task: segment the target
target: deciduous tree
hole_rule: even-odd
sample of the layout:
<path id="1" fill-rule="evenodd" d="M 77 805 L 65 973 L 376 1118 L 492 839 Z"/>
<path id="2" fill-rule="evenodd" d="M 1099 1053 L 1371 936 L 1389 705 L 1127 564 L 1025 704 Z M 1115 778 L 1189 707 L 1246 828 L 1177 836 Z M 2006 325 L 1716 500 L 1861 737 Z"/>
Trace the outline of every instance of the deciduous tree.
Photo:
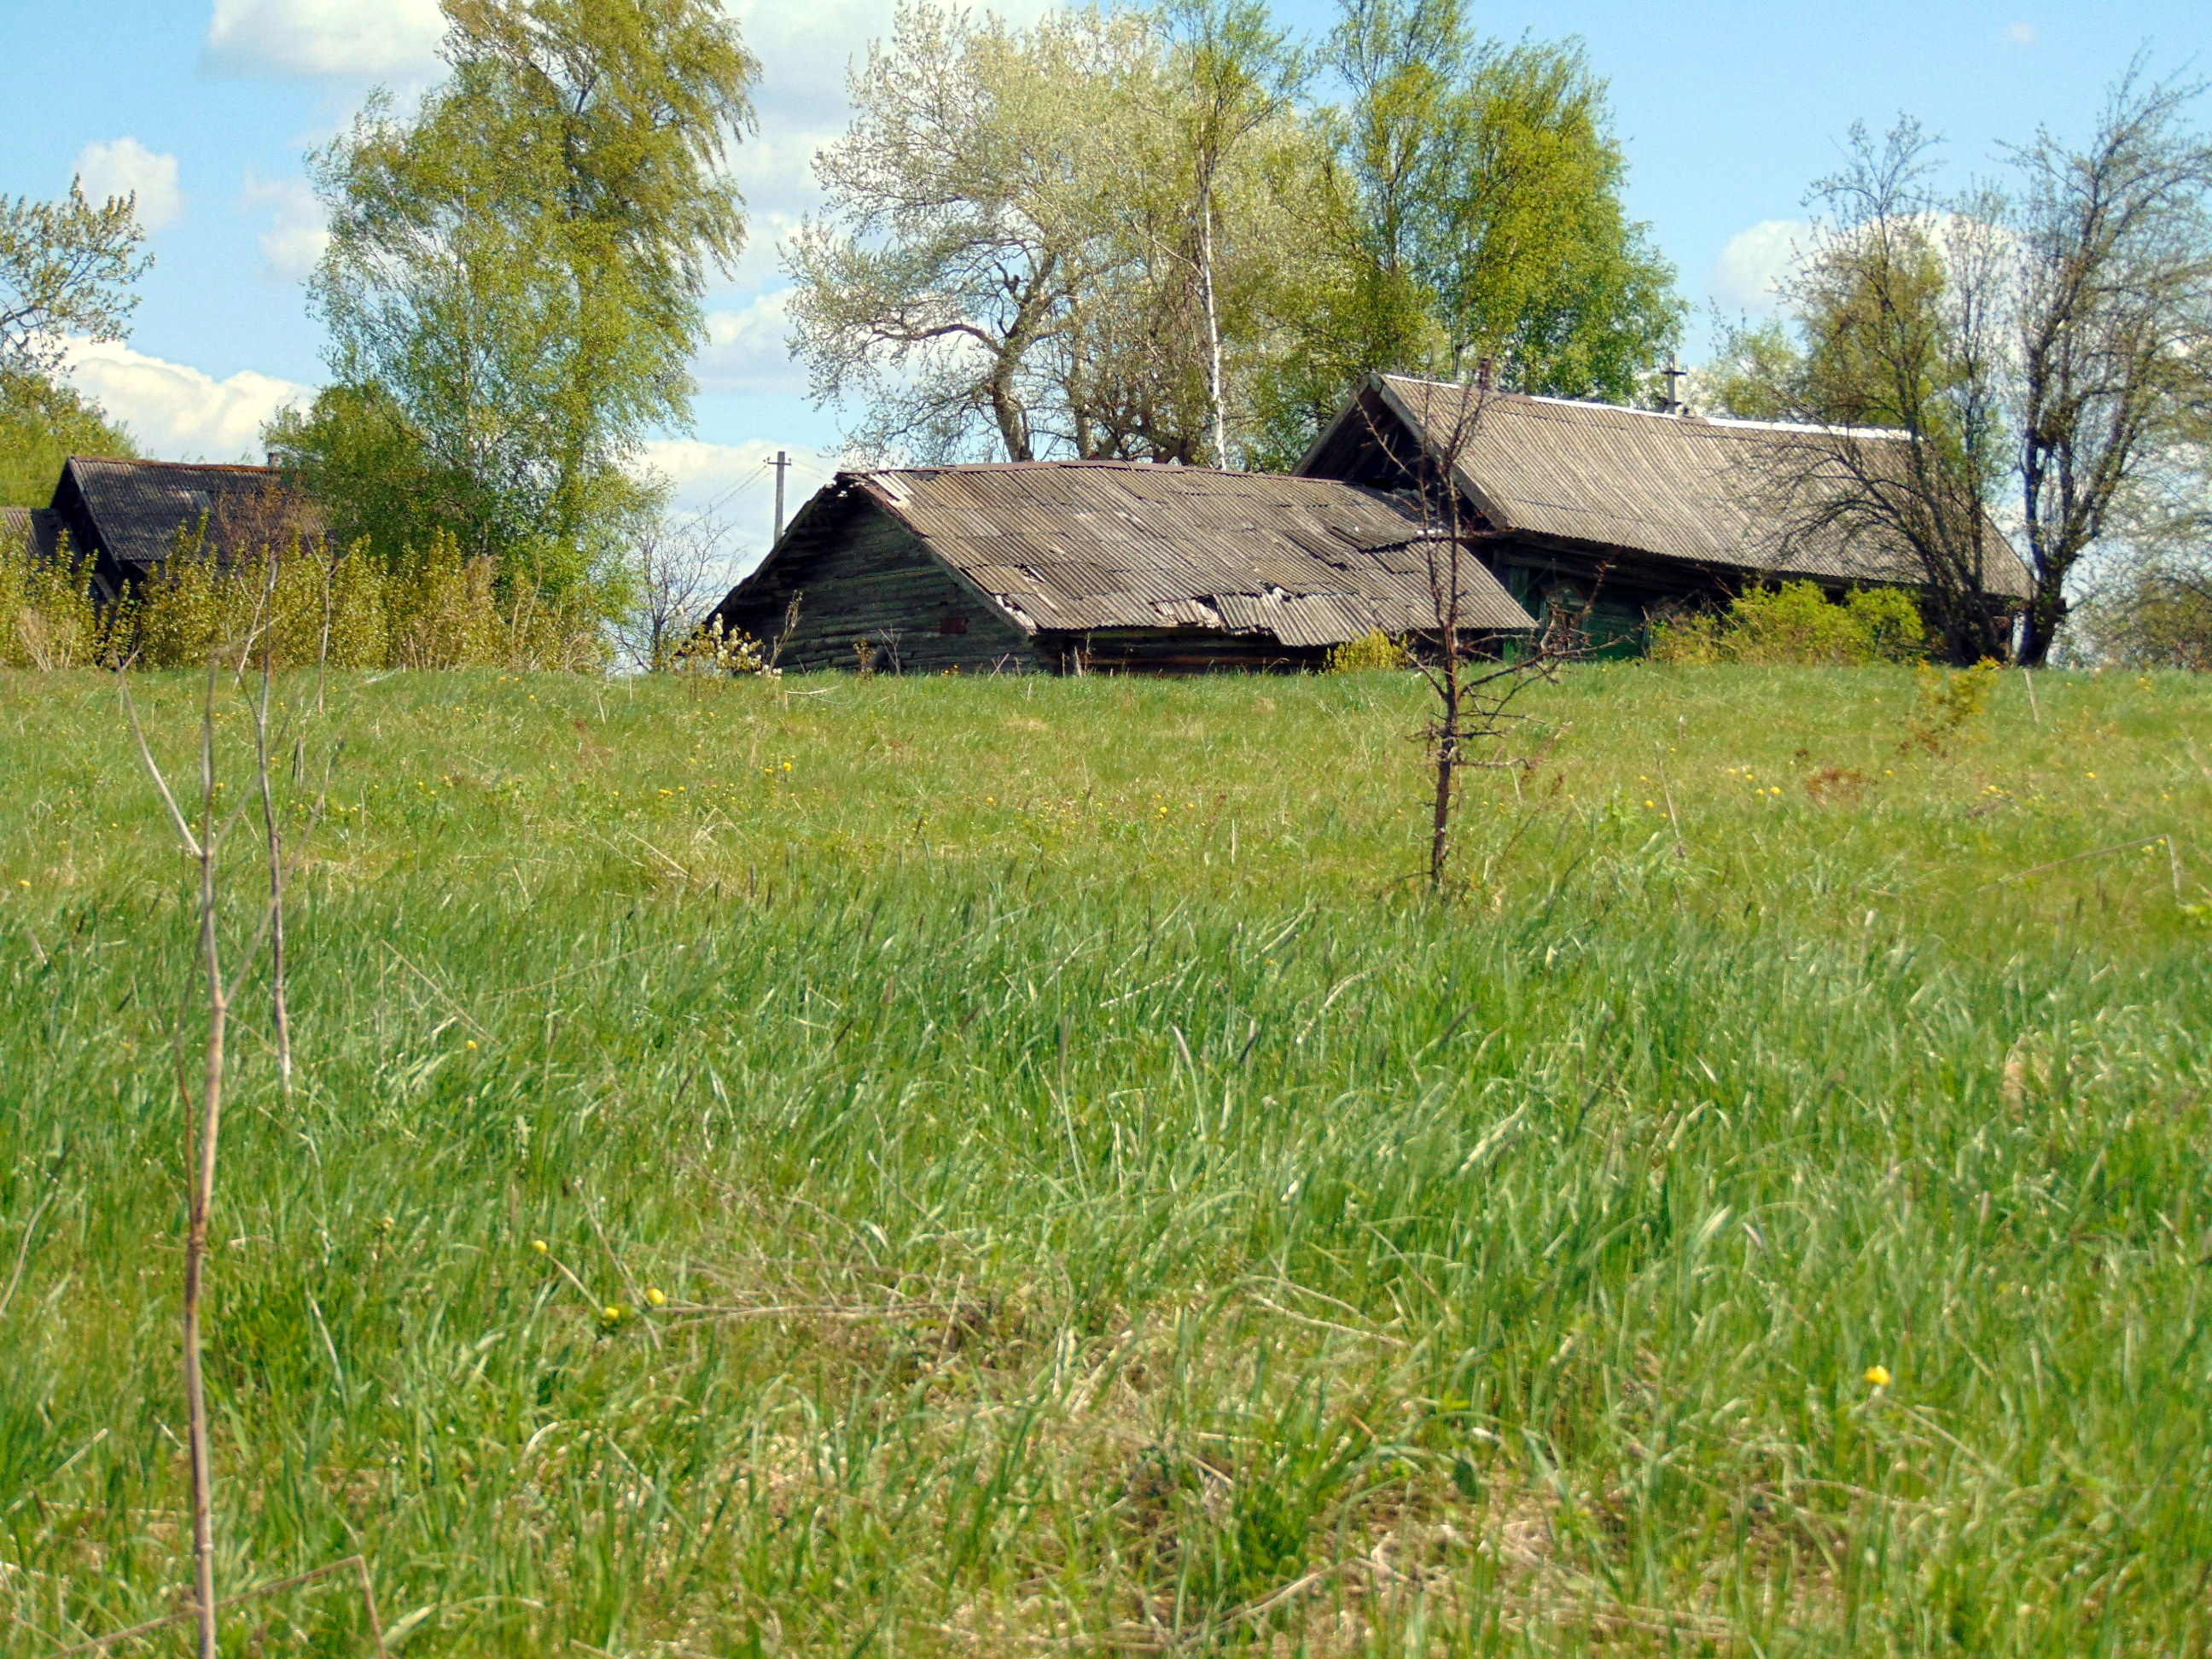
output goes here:
<path id="1" fill-rule="evenodd" d="M 2044 662 L 2067 615 L 2069 579 L 2146 484 L 2162 450 L 2185 439 L 2185 425 L 2212 381 L 2212 144 L 2185 124 L 2198 86 L 2141 82 L 2140 65 L 2111 94 L 2089 144 L 2072 150 L 2046 131 L 2013 154 L 2021 183 L 2015 231 L 2019 246 L 2017 481 L 2024 535 L 2037 583 L 2020 648 L 2023 662 Z"/>
<path id="2" fill-rule="evenodd" d="M 755 64 L 732 23 L 711 0 L 445 0 L 448 76 L 404 119 L 382 94 L 312 161 L 333 239 L 310 291 L 330 330 L 335 386 L 309 416 L 276 432 L 337 512 L 343 529 L 375 534 L 388 550 L 448 530 L 470 550 L 523 560 L 538 582 L 559 590 L 617 570 L 622 529 L 652 498 L 635 466 L 645 434 L 688 422 L 692 387 L 686 361 L 703 338 L 703 292 L 711 272 L 730 270 L 744 241 L 744 205 L 726 165 L 729 147 L 750 128 Z"/>

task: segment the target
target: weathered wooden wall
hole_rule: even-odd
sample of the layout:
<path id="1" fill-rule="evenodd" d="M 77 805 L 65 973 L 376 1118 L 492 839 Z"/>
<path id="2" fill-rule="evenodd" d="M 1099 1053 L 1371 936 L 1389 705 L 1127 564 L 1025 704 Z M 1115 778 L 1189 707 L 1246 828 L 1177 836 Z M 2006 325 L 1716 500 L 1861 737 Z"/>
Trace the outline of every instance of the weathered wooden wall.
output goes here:
<path id="1" fill-rule="evenodd" d="M 1097 630 L 1088 633 L 1045 633 L 1037 642 L 1055 671 L 1062 673 L 1194 675 L 1213 672 L 1285 672 L 1316 669 L 1325 665 L 1326 649 L 1286 647 L 1271 635 L 1237 635 L 1192 629 Z"/>
<path id="2" fill-rule="evenodd" d="M 783 647 L 781 665 L 794 669 L 855 669 L 860 664 L 855 645 L 865 638 L 874 647 L 873 666 L 880 672 L 1018 672 L 1054 669 L 1032 640 L 927 552 L 916 537 L 872 503 L 856 496 L 822 504 L 793 528 L 768 563 L 736 589 L 718 612 L 726 627 L 738 627 L 765 643 L 781 632 L 793 592 L 801 593 L 797 624 Z"/>

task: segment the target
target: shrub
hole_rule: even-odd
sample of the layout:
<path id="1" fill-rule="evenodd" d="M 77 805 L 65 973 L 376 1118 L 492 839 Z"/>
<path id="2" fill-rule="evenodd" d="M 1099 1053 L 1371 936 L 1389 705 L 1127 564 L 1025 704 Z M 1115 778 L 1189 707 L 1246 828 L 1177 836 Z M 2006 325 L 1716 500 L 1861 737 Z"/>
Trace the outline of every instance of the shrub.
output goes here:
<path id="1" fill-rule="evenodd" d="M 284 545 L 210 556 L 204 532 L 181 537 L 175 556 L 118 603 L 100 606 L 82 561 L 44 558 L 19 538 L 0 537 L 0 668 L 66 669 L 130 660 L 149 669 L 204 665 L 217 650 L 267 652 L 278 669 L 325 662 L 335 667 L 377 669 L 497 666 L 525 671 L 604 672 L 610 654 L 586 595 L 554 601 L 527 577 L 513 580 L 502 593 L 495 560 L 465 556 L 453 537 L 440 532 L 427 549 L 386 562 L 361 541 L 333 555 L 321 541 L 293 535 Z"/>
<path id="2" fill-rule="evenodd" d="M 1996 662 L 1986 659 L 1969 669 L 1948 673 L 1923 662 L 1917 667 L 1915 708 L 1907 720 L 1908 738 L 1899 747 L 1900 753 L 1909 753 L 1916 745 L 1932 755 L 1942 755 L 1958 742 L 1978 740 L 1977 729 L 2000 671 Z"/>
<path id="3" fill-rule="evenodd" d="M 2177 669 L 2198 672 L 2212 672 L 2212 570 L 2179 562 L 2153 562 L 2127 574 L 2124 579 L 2076 612 L 2075 627 L 2090 661 L 2138 669 Z"/>
<path id="4" fill-rule="evenodd" d="M 40 558 L 28 540 L 0 535 L 0 666 L 53 670 L 89 665 L 107 659 L 118 617 L 102 611 L 94 599 L 88 568 L 74 556 L 64 538 L 57 559 Z"/>
<path id="5" fill-rule="evenodd" d="M 1413 665 L 1414 657 L 1404 641 L 1378 629 L 1332 647 L 1327 656 L 1327 670 L 1333 674 L 1406 669 Z"/>
<path id="6" fill-rule="evenodd" d="M 1741 663 L 1769 665 L 1858 666 L 1920 660 L 1925 654 L 1925 628 L 1913 596 L 1896 588 L 1856 588 L 1838 605 L 1810 580 L 1750 590 L 1735 599 L 1725 611 L 1696 613 L 1654 623 L 1650 653 L 1656 660 L 1680 664 Z"/>

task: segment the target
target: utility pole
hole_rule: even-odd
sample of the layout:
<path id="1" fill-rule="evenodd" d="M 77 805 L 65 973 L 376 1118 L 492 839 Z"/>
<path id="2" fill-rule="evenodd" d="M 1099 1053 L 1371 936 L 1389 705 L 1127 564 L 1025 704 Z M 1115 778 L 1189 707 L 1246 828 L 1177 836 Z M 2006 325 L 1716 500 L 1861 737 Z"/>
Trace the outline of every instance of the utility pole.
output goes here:
<path id="1" fill-rule="evenodd" d="M 775 470 L 774 517 L 774 532 L 771 545 L 781 539 L 785 520 L 785 493 L 786 474 L 790 464 L 787 452 L 779 449 L 774 460 L 764 464 Z"/>

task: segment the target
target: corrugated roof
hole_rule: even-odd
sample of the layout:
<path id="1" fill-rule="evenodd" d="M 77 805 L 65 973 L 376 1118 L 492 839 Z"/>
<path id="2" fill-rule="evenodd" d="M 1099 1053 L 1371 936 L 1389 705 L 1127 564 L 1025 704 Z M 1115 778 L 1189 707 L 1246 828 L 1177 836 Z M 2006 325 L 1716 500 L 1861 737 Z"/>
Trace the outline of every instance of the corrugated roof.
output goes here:
<path id="1" fill-rule="evenodd" d="M 58 550 L 64 532 L 59 516 L 48 509 L 12 506 L 0 508 L 0 534 L 16 545 L 27 544 L 34 556 L 52 559 Z"/>
<path id="2" fill-rule="evenodd" d="M 269 467 L 152 462 L 72 457 L 67 464 L 104 548 L 111 557 L 126 564 L 153 565 L 174 551 L 178 532 L 197 528 L 204 519 L 219 538 L 264 514 L 309 535 L 322 533 L 325 523 L 316 506 L 295 494 L 276 496 L 282 475 Z"/>
<path id="3" fill-rule="evenodd" d="M 1462 432 L 1459 466 L 1462 487 L 1498 528 L 1713 564 L 1832 580 L 1920 580 L 1920 569 L 1907 550 L 1850 538 L 1840 528 L 1786 538 L 1780 532 L 1792 514 L 1777 498 L 1786 480 L 1803 477 L 1820 446 L 1835 440 L 1871 445 L 1902 444 L 1901 434 L 1863 431 L 1830 434 L 1820 428 L 1657 414 L 1593 403 L 1488 392 L 1455 385 L 1388 375 L 1380 379 L 1385 397 L 1435 445 L 1440 434 Z M 2033 591 L 2027 570 L 2002 534 L 1990 526 L 1994 557 L 1986 591 L 2019 598 Z"/>
<path id="4" fill-rule="evenodd" d="M 864 491 L 1030 630 L 1186 628 L 1274 635 L 1288 647 L 1329 646 L 1378 629 L 1399 634 L 1437 627 L 1425 546 L 1408 544 L 1425 529 L 1418 506 L 1384 492 L 1328 480 L 1121 462 L 1038 462 L 840 473 L 837 486 Z M 1534 621 L 1471 556 L 1462 562 L 1462 626 L 1477 629 L 1528 630 Z"/>

